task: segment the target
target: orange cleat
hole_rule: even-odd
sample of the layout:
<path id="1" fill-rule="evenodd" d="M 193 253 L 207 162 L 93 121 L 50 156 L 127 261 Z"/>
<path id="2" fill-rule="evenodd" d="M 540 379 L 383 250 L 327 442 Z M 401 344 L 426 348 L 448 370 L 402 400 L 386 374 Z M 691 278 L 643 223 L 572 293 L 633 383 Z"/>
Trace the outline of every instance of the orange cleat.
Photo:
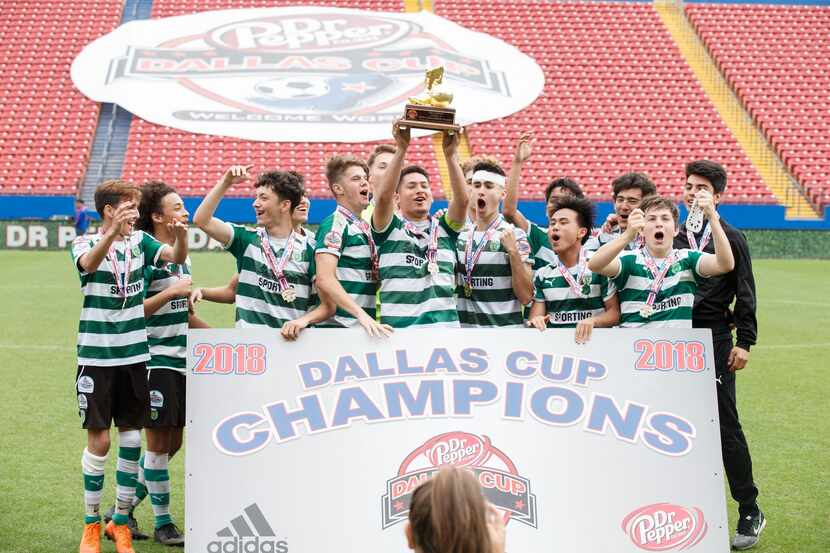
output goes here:
<path id="1" fill-rule="evenodd" d="M 115 542 L 116 553 L 136 553 L 132 547 L 132 538 L 130 528 L 126 525 L 117 525 L 111 520 L 105 527 L 105 534 L 107 538 Z"/>
<path id="2" fill-rule="evenodd" d="M 100 522 L 93 523 L 90 523 L 85 525 L 82 539 L 80 544 L 79 553 L 100 553 Z"/>

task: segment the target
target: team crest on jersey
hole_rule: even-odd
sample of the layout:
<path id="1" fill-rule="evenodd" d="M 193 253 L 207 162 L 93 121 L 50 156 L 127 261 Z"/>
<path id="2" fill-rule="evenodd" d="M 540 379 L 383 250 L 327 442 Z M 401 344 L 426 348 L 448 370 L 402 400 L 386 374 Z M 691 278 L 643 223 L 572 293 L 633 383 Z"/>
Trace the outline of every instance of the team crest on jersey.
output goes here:
<path id="1" fill-rule="evenodd" d="M 503 452 L 492 445 L 489 437 L 460 431 L 454 431 L 432 437 L 407 455 L 399 467 L 396 475 L 387 481 L 386 493 L 382 497 L 382 527 L 385 529 L 408 519 L 409 507 L 413 491 L 422 483 L 438 473 L 442 467 L 452 465 L 470 470 L 478 480 L 485 497 L 503 513 L 506 521 L 514 519 L 533 528 L 537 527 L 536 496 L 530 492 L 530 481 L 520 475 L 514 462 Z"/>
<path id="2" fill-rule="evenodd" d="M 489 243 L 489 248 L 491 252 L 495 252 L 499 251 L 500 247 L 500 242 L 497 240 L 491 240 Z"/>

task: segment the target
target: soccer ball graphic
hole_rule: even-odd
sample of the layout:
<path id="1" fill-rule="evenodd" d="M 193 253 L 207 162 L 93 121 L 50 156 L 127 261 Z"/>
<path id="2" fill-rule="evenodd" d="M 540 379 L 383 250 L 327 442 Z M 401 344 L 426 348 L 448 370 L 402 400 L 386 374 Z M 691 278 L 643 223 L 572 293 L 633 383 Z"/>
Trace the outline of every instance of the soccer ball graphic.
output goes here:
<path id="1" fill-rule="evenodd" d="M 282 77 L 269 79 L 256 84 L 254 88 L 259 98 L 267 100 L 305 100 L 317 98 L 324 96 L 329 93 L 330 89 L 326 78 L 319 76 L 296 76 L 292 77 Z"/>

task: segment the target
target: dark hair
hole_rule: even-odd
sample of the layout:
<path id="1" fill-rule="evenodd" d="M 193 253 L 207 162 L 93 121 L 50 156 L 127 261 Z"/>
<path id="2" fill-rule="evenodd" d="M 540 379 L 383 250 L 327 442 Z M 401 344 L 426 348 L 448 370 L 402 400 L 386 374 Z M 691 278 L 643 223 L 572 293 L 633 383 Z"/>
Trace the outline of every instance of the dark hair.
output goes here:
<path id="1" fill-rule="evenodd" d="M 376 159 L 380 154 L 384 153 L 388 153 L 392 154 L 396 153 L 396 147 L 392 145 L 388 144 L 378 144 L 374 149 L 370 155 L 367 160 L 367 166 L 371 168 Z"/>
<path id="2" fill-rule="evenodd" d="M 300 202 L 304 193 L 304 179 L 302 175 L 294 171 L 281 171 L 275 170 L 261 173 L 254 184 L 254 188 L 266 187 L 273 191 L 281 200 L 290 200 L 290 211 L 292 212 Z"/>
<path id="3" fill-rule="evenodd" d="M 85 204 L 85 200 L 83 198 L 77 197 L 73 200 L 76 202 L 83 204 Z"/>
<path id="4" fill-rule="evenodd" d="M 550 200 L 550 196 L 555 188 L 564 188 L 572 193 L 572 195 L 578 198 L 583 198 L 584 194 L 581 188 L 577 182 L 570 178 L 557 178 L 550 182 L 546 187 L 545 194 L 546 203 Z"/>
<path id="5" fill-rule="evenodd" d="M 589 199 L 576 196 L 567 196 L 557 200 L 554 212 L 564 209 L 570 209 L 577 213 L 577 223 L 580 228 L 586 228 L 588 232 L 582 239 L 581 243 L 585 244 L 590 237 L 593 226 L 594 216 L 594 205 Z"/>
<path id="6" fill-rule="evenodd" d="M 493 172 L 502 176 L 507 176 L 501 166 L 497 163 L 493 163 L 490 161 L 480 161 L 473 166 L 473 173 L 474 173 L 480 170 L 483 171 Z"/>
<path id="7" fill-rule="evenodd" d="M 429 175 L 426 169 L 418 164 L 412 164 L 407 166 L 403 169 L 401 171 L 399 180 L 396 186 L 396 192 L 400 186 L 405 176 L 409 174 L 415 173 L 423 175 L 429 183 Z"/>
<path id="8" fill-rule="evenodd" d="M 413 493 L 410 504 L 409 521 L 414 545 L 424 553 L 476 553 L 489 552 L 491 548 L 491 540 L 487 525 L 487 505 L 477 479 L 471 471 L 452 466 L 439 470 L 437 475 L 421 484 Z"/>
<path id="9" fill-rule="evenodd" d="M 104 209 L 107 205 L 116 206 L 125 200 L 139 202 L 141 197 L 141 193 L 139 187 L 132 183 L 124 180 L 117 179 L 115 180 L 109 180 L 101 184 L 96 188 L 94 196 L 95 208 L 98 213 L 102 218 L 104 215 Z"/>
<path id="10" fill-rule="evenodd" d="M 469 171 L 473 170 L 476 165 L 483 162 L 489 163 L 496 166 L 500 166 L 499 161 L 493 156 L 484 154 L 471 157 L 461 163 L 462 172 L 466 175 Z"/>
<path id="11" fill-rule="evenodd" d="M 153 227 L 152 214 L 161 214 L 161 202 L 164 197 L 171 193 L 176 193 L 176 190 L 165 183 L 160 181 L 147 181 L 141 189 L 141 197 L 139 205 L 139 217 L 136 222 L 136 228 L 146 232 L 152 232 Z"/>
<path id="12" fill-rule="evenodd" d="M 673 201 L 667 198 L 654 194 L 644 198 L 641 203 L 640 208 L 645 215 L 649 210 L 658 209 L 668 209 L 672 215 L 676 226 L 678 225 L 679 219 L 679 212 L 677 207 Z"/>
<path id="13" fill-rule="evenodd" d="M 698 160 L 688 163 L 685 167 L 686 177 L 694 175 L 707 179 L 713 186 L 715 193 L 722 193 L 726 187 L 727 176 L 725 168 L 716 162 L 703 159 L 705 160 Z"/>
<path id="14" fill-rule="evenodd" d="M 326 177 L 330 187 L 344 174 L 349 167 L 356 166 L 361 167 L 367 177 L 369 172 L 367 163 L 359 158 L 349 154 L 344 155 L 336 155 L 329 159 L 326 165 Z"/>
<path id="15" fill-rule="evenodd" d="M 612 181 L 613 196 L 615 197 L 624 190 L 636 188 L 641 190 L 643 198 L 657 193 L 656 187 L 652 181 L 644 174 L 636 172 L 631 172 L 619 176 Z"/>

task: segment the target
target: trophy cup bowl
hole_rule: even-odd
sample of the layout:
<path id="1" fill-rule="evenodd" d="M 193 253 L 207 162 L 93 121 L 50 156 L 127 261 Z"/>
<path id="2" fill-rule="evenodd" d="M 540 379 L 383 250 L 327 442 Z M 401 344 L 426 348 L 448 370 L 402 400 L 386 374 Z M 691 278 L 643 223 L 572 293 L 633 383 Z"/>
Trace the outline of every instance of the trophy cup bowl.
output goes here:
<path id="1" fill-rule="evenodd" d="M 400 126 L 405 127 L 431 130 L 446 131 L 450 134 L 460 131 L 461 126 L 454 123 L 456 110 L 448 106 L 454 97 L 451 93 L 434 90 L 435 85 L 441 83 L 443 77 L 444 67 L 439 67 L 426 71 L 426 87 L 428 96 L 424 98 L 410 98 L 404 109 L 404 115 L 399 121 Z"/>

